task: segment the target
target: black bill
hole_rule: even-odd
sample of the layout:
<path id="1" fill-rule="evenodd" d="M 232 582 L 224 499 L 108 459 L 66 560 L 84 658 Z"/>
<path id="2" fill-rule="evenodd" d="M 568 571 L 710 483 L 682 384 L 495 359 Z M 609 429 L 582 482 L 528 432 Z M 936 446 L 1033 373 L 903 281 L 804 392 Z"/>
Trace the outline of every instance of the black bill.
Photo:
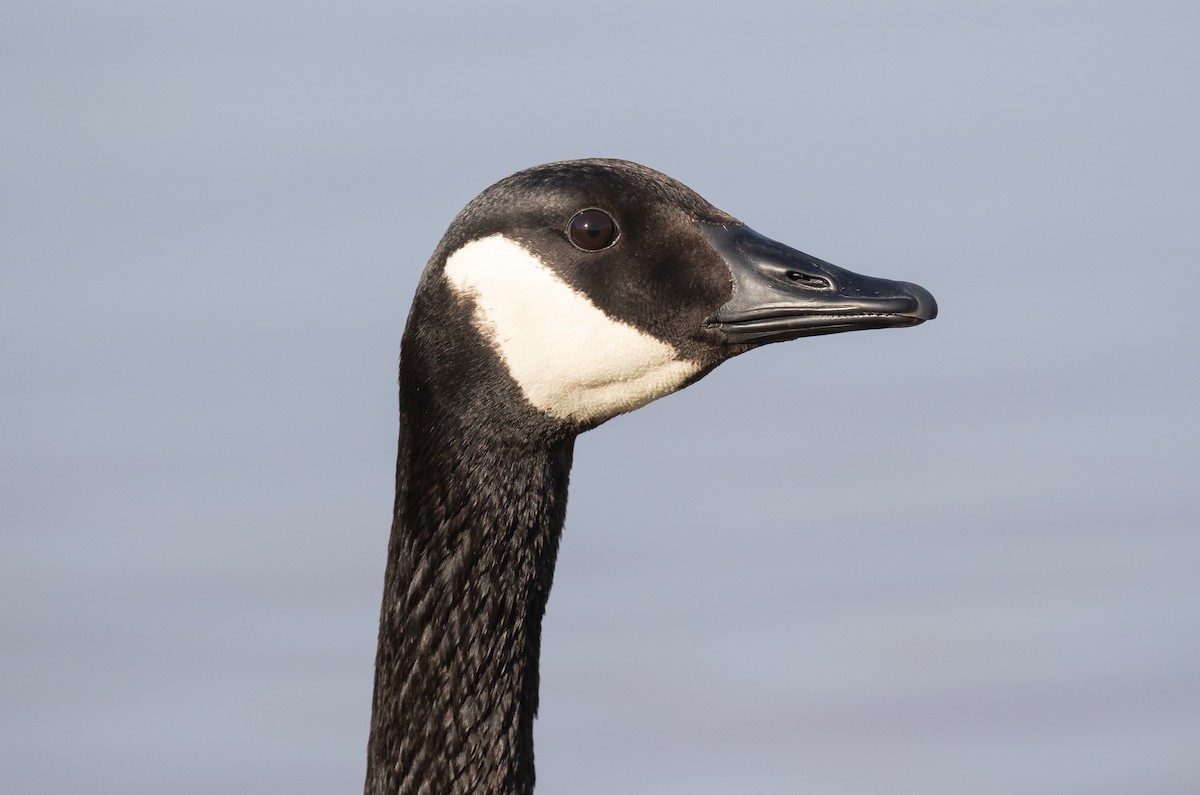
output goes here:
<path id="1" fill-rule="evenodd" d="M 700 224 L 706 237 L 729 266 L 733 281 L 733 296 L 708 320 L 710 325 L 723 331 L 729 343 L 761 344 L 800 337 L 867 329 L 912 326 L 937 317 L 937 304 L 931 293 L 916 284 L 869 277 L 847 271 L 765 237 L 743 225 Z"/>

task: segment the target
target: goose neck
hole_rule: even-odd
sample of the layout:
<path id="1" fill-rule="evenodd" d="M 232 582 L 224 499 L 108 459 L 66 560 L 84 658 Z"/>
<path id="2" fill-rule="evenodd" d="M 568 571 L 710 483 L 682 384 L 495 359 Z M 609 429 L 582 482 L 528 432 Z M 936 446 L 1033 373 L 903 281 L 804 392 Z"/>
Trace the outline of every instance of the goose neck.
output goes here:
<path id="1" fill-rule="evenodd" d="M 538 446 L 504 444 L 479 436 L 447 441 L 405 426 L 402 418 L 396 501 L 381 616 L 366 793 L 530 793 L 534 784 L 532 721 L 537 708 L 541 624 L 551 584 L 564 515 L 574 439 Z"/>

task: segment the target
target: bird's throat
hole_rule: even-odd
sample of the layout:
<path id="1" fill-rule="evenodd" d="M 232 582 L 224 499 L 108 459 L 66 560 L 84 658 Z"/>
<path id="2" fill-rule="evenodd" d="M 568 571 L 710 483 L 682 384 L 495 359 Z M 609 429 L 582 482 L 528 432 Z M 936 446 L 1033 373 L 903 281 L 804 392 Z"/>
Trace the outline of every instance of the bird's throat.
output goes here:
<path id="1" fill-rule="evenodd" d="M 368 795 L 403 793 L 532 793 L 534 778 L 532 723 L 537 707 L 541 623 L 550 588 L 565 508 L 574 438 L 535 448 L 498 445 L 495 440 L 460 438 L 447 443 L 443 427 L 436 436 L 408 426 L 402 411 L 396 501 L 381 616 L 366 789 Z"/>

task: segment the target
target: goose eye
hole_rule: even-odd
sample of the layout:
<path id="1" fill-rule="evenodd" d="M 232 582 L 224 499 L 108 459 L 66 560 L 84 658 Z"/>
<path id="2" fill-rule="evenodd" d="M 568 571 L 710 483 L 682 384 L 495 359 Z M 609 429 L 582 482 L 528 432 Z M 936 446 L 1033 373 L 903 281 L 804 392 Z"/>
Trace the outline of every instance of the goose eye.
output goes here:
<path id="1" fill-rule="evenodd" d="M 604 249 L 612 245 L 615 241 L 618 235 L 616 223 L 608 213 L 598 209 L 587 209 L 576 213 L 571 220 L 568 227 L 568 235 L 572 243 L 579 248 L 588 251 L 596 251 Z"/>

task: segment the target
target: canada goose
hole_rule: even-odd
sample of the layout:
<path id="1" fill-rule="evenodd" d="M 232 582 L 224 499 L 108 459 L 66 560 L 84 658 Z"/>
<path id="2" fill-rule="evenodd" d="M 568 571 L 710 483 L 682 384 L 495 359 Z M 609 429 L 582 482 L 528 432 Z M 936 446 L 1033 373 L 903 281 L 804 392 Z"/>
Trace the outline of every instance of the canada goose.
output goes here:
<path id="1" fill-rule="evenodd" d="M 537 708 L 540 632 L 564 517 L 574 440 L 578 434 L 700 379 L 724 360 L 763 344 L 817 334 L 918 324 L 936 316 L 935 299 L 918 285 L 859 276 L 763 237 L 680 183 L 646 167 L 620 160 L 581 160 L 537 166 L 504 179 L 474 198 L 453 221 L 421 276 L 404 334 L 399 371 L 400 421 L 396 493 L 380 622 L 366 793 L 531 793 L 534 785 L 533 720 Z"/>

